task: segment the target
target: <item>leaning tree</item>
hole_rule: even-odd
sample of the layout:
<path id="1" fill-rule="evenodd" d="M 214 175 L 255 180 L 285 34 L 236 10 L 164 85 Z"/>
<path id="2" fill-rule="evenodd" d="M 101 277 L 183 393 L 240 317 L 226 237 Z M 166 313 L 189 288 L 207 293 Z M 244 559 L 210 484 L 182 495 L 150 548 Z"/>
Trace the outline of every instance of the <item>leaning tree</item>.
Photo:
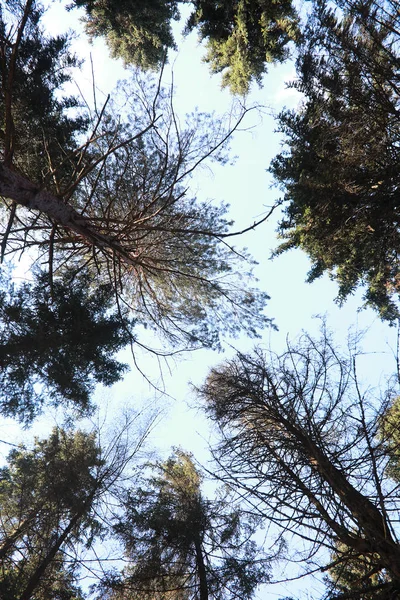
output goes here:
<path id="1" fill-rule="evenodd" d="M 393 436 L 394 426 L 393 390 L 382 400 L 375 397 L 372 389 L 362 390 L 357 378 L 356 358 L 343 356 L 335 347 L 325 331 L 320 339 L 315 340 L 306 335 L 280 355 L 258 351 L 248 355 L 241 355 L 213 370 L 200 392 L 209 415 L 219 427 L 223 439 L 215 453 L 222 474 L 221 478 L 247 498 L 251 511 L 264 517 L 279 534 L 277 538 L 293 539 L 297 549 L 302 546 L 306 570 L 320 572 L 348 564 L 364 565 L 364 575 L 381 573 L 383 578 L 371 579 L 368 591 L 373 593 L 398 594 L 400 589 L 400 547 L 398 521 L 400 494 L 398 480 L 392 478 L 393 461 L 398 462 L 398 436 Z M 364 597 L 365 585 L 354 592 L 354 598 Z M 297 561 L 301 551 L 296 549 Z"/>
<path id="2" fill-rule="evenodd" d="M 77 62 L 70 52 L 68 36 L 51 38 L 40 29 L 41 7 L 33 0 L 21 3 L 7 2 L 0 11 L 1 137 L 0 189 L 2 218 L 2 256 L 8 259 L 27 251 L 49 272 L 49 285 L 58 278 L 86 277 L 92 286 L 110 285 L 113 291 L 117 310 L 123 315 L 130 311 L 139 325 L 155 329 L 173 344 L 188 347 L 219 345 L 222 331 L 233 335 L 242 329 L 251 335 L 268 322 L 262 312 L 267 296 L 252 288 L 249 258 L 228 245 L 230 221 L 226 218 L 226 207 L 196 200 L 189 191 L 191 177 L 195 169 L 207 159 L 226 161 L 226 143 L 243 116 L 243 112 L 230 128 L 206 115 L 194 114 L 183 127 L 173 109 L 171 94 L 162 89 L 159 81 L 151 83 L 137 77 L 136 83 L 120 88 L 119 93 L 91 111 L 81 109 L 76 100 L 62 93 L 64 83 L 71 80 L 71 69 Z M 139 344 L 137 336 L 130 335 L 132 344 Z"/>

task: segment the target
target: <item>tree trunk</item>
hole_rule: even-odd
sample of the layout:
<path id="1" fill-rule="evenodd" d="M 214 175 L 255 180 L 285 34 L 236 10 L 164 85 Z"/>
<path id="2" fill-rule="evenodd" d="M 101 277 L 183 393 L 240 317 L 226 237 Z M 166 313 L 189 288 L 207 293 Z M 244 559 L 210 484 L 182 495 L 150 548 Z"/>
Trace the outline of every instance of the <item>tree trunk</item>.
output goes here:
<path id="1" fill-rule="evenodd" d="M 72 517 L 69 523 L 62 533 L 53 544 L 42 561 L 31 575 L 25 588 L 21 594 L 18 600 L 30 600 L 33 593 L 38 586 L 46 570 L 60 549 L 62 545 L 66 540 L 71 532 L 90 508 L 94 498 L 94 492 L 87 499 L 80 510 Z"/>
<path id="2" fill-rule="evenodd" d="M 348 509 L 358 523 L 365 536 L 365 541 L 372 540 L 373 544 L 371 551 L 377 552 L 381 557 L 386 567 L 396 579 L 400 581 L 400 546 L 391 535 L 384 516 L 372 502 L 351 485 L 343 472 L 334 466 L 331 461 L 312 439 L 306 435 L 295 425 L 282 416 L 281 425 L 298 440 L 313 469 L 319 472 L 324 480 L 328 482 L 334 492 Z M 357 539 L 354 539 L 354 549 L 359 550 L 356 546 Z M 345 544 L 350 544 L 347 539 Z"/>
<path id="3" fill-rule="evenodd" d="M 75 233 L 86 242 L 88 246 L 94 246 L 101 249 L 111 256 L 116 256 L 127 264 L 136 265 L 135 257 L 130 253 L 125 251 L 118 242 L 97 231 L 95 226 L 86 218 L 81 215 L 71 206 L 64 203 L 62 199 L 43 189 L 33 183 L 20 174 L 0 163 L 0 196 L 13 200 L 16 204 L 31 210 L 38 211 L 46 215 L 50 221 Z"/>
<path id="4" fill-rule="evenodd" d="M 199 589 L 200 591 L 199 600 L 208 600 L 209 596 L 208 593 L 208 588 L 206 572 L 204 561 L 204 558 L 199 537 L 197 535 L 195 540 L 196 560 L 196 566 L 199 578 Z"/>

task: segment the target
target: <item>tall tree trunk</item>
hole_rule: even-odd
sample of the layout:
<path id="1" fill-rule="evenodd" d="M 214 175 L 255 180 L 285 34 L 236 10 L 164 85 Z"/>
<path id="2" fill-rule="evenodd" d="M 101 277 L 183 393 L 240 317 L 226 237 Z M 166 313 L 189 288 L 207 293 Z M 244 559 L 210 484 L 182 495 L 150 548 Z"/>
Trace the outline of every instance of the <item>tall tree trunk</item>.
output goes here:
<path id="1" fill-rule="evenodd" d="M 115 240 L 97 231 L 95 226 L 86 218 L 81 215 L 71 206 L 64 203 L 62 199 L 36 185 L 22 175 L 11 169 L 3 163 L 0 167 L 0 196 L 11 199 L 18 205 L 44 214 L 54 223 L 72 231 L 85 241 L 87 245 L 99 248 L 111 256 L 117 256 L 121 261 L 131 265 L 138 264 L 133 254 L 124 250 L 122 246 Z"/>
<path id="2" fill-rule="evenodd" d="M 72 517 L 69 523 L 60 536 L 55 541 L 46 555 L 35 570 L 30 577 L 26 586 L 19 598 L 19 600 L 30 600 L 33 593 L 37 588 L 46 570 L 60 549 L 62 545 L 67 539 L 69 535 L 82 518 L 90 508 L 94 498 L 94 493 L 93 491 L 84 503 L 80 510 Z"/>
<path id="3" fill-rule="evenodd" d="M 379 553 L 385 566 L 396 579 L 400 581 L 400 545 L 392 537 L 384 515 L 371 501 L 352 486 L 343 472 L 334 466 L 332 462 L 318 446 L 311 437 L 305 434 L 295 425 L 281 416 L 280 425 L 297 439 L 309 461 L 311 467 L 320 473 L 324 480 L 328 482 L 334 492 L 354 517 L 365 535 L 365 541 L 373 540 L 373 546 L 370 550 Z M 359 550 L 356 546 L 358 540 L 354 539 L 354 549 Z M 345 544 L 349 544 L 349 540 L 346 540 Z"/>
<path id="4" fill-rule="evenodd" d="M 196 566 L 199 577 L 199 585 L 200 593 L 199 600 L 208 600 L 209 596 L 208 593 L 208 589 L 207 578 L 204 560 L 203 552 L 201 547 L 201 543 L 200 539 L 197 534 L 195 540 L 196 562 Z"/>

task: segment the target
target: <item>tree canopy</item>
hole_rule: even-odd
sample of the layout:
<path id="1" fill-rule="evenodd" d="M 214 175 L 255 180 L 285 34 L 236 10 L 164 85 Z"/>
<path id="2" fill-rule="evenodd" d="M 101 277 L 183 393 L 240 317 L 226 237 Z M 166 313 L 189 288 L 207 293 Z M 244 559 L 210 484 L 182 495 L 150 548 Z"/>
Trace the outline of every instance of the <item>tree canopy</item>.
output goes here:
<path id="1" fill-rule="evenodd" d="M 271 171 L 285 192 L 286 213 L 278 231 L 285 241 L 278 247 L 278 253 L 296 247 L 303 249 L 313 262 L 308 278 L 310 282 L 326 271 L 339 283 L 339 301 L 344 300 L 360 284 L 366 286 L 365 301 L 378 310 L 383 318 L 391 320 L 398 318 L 399 240 L 399 221 L 398 216 L 400 109 L 400 72 L 399 68 L 400 16 L 397 2 L 342 2 L 340 12 L 323 0 L 317 0 L 305 31 L 297 63 L 297 79 L 294 85 L 305 97 L 300 111 L 284 111 L 279 118 L 279 125 L 286 138 L 287 149 L 272 162 Z"/>
<path id="2" fill-rule="evenodd" d="M 357 564 L 371 573 L 385 572 L 384 580 L 376 578 L 368 582 L 369 591 L 388 598 L 400 592 L 400 547 L 396 516 L 400 500 L 398 482 L 389 477 L 391 462 L 395 456 L 391 439 L 391 394 L 377 401 L 358 386 L 355 357 L 340 355 L 325 330 L 320 339 L 313 339 L 306 335 L 280 355 L 265 355 L 261 350 L 249 355 L 240 355 L 218 368 L 213 369 L 200 392 L 210 416 L 219 425 L 222 438 L 215 455 L 222 473 L 221 478 L 234 488 L 242 490 L 250 505 L 250 511 L 267 519 L 282 531 L 287 540 L 301 540 L 303 549 L 302 558 L 311 570 L 335 568 L 337 574 L 342 565 Z M 323 563 L 324 549 L 334 557 L 328 566 Z M 364 598 L 365 585 L 359 585 L 357 597 Z M 390 423 L 382 439 L 382 422 Z M 296 562 L 300 557 L 297 546 L 295 552 Z"/>
<path id="3" fill-rule="evenodd" d="M 246 94 L 252 81 L 260 82 L 270 63 L 284 60 L 288 55 L 287 46 L 289 42 L 295 40 L 298 34 L 297 19 L 291 0 L 272 1 L 268 0 L 232 0 L 154 0 L 150 2 L 145 0 L 109 0 L 101 2 L 94 0 L 74 0 L 75 5 L 85 7 L 87 32 L 92 36 L 105 36 L 113 56 L 122 58 L 126 64 L 133 64 L 145 69 L 160 67 L 166 59 L 168 50 L 177 49 L 171 26 L 173 21 L 180 19 L 180 8 L 190 4 L 192 10 L 186 24 L 186 34 L 195 29 L 206 46 L 205 62 L 209 63 L 212 73 L 222 72 L 222 85 L 228 87 L 232 93 Z"/>
<path id="4" fill-rule="evenodd" d="M 138 414 L 121 424 L 112 407 L 113 431 L 91 430 L 95 408 L 91 397 L 97 384 L 111 385 L 123 378 L 128 366 L 118 360 L 118 352 L 129 346 L 133 365 L 142 349 L 161 357 L 198 348 L 222 349 L 231 337 L 254 338 L 272 321 L 263 313 L 269 296 L 257 288 L 251 255 L 230 241 L 264 222 L 278 205 L 286 204 L 279 225 L 280 244 L 276 253 L 299 247 L 311 257 L 310 281 L 327 272 L 339 285 L 338 300 L 342 302 L 361 284 L 367 302 L 392 324 L 399 318 L 399 234 L 400 12 L 397 0 L 313 0 L 300 8 L 301 22 L 290 0 L 74 0 L 65 10 L 79 9 L 90 37 L 104 37 L 113 57 L 123 58 L 130 78 L 107 96 L 97 89 L 93 67 L 92 98 L 69 95 L 81 64 L 72 51 L 72 34 L 55 36 L 42 29 L 44 9 L 38 0 L 4 0 L 0 7 L 0 261 L 6 263 L 0 274 L 0 415 L 17 418 L 25 428 L 50 406 L 69 407 L 64 424 L 23 446 L 1 438 L 15 449 L 0 463 L 0 598 L 9 600 L 251 600 L 260 584 L 273 583 L 273 562 L 285 559 L 293 564 L 282 579 L 316 575 L 326 585 L 323 600 L 393 600 L 400 597 L 400 335 L 397 340 L 397 371 L 382 393 L 361 381 L 358 369 L 359 351 L 343 353 L 324 326 L 317 340 L 305 333 L 279 353 L 259 347 L 246 353 L 231 349 L 235 357 L 214 368 L 198 392 L 220 438 L 212 450 L 213 466 L 201 468 L 190 453 L 177 448 L 169 458 L 136 463 L 155 420 Z M 174 109 L 174 85 L 162 85 L 168 52 L 176 48 L 174 27 L 182 12 L 186 18 L 185 35 L 195 30 L 205 47 L 205 61 L 233 93 L 246 94 L 254 81 L 260 83 L 269 64 L 283 61 L 292 47 L 297 53 L 297 79 L 291 85 L 303 95 L 297 110 L 284 110 L 277 119 L 287 147 L 272 162 L 270 169 L 285 196 L 257 221 L 234 230 L 227 204 L 196 197 L 194 174 L 199 167 L 229 163 L 229 140 L 246 123 L 247 99 L 237 99 L 226 119 L 196 111 L 185 117 Z M 21 258 L 25 274 L 22 283 L 12 273 Z M 204 479 L 213 472 L 219 488 L 212 492 Z"/>
<path id="5" fill-rule="evenodd" d="M 8 0 L 0 5 L 0 73 L 1 77 L 0 100 L 0 146 L 4 164 L 22 172 L 39 186 L 45 185 L 57 193 L 61 183 L 68 181 L 76 167 L 74 151 L 77 146 L 76 136 L 85 132 L 88 124 L 85 116 L 79 109 L 78 98 L 59 93 L 63 86 L 71 80 L 71 69 L 79 66 L 78 58 L 70 51 L 70 35 L 52 37 L 45 34 L 40 25 L 43 9 L 36 1 L 14 2 Z M 5 248 L 3 243 L 1 247 L 3 257 Z"/>
<path id="6" fill-rule="evenodd" d="M 291 0 L 281 0 L 277 3 L 266 0 L 235 0 L 237 1 L 193 0 L 194 10 L 187 23 L 187 31 L 198 29 L 200 40 L 205 42 L 206 50 L 204 61 L 208 63 L 212 73 L 222 73 L 222 85 L 234 93 L 245 94 L 249 91 L 250 83 L 254 81 L 261 83 L 262 77 L 271 63 L 282 61 L 288 57 L 288 42 L 296 40 L 298 34 L 296 14 Z"/>
<path id="7" fill-rule="evenodd" d="M 198 346 L 219 347 L 221 333 L 236 334 L 243 330 L 252 335 L 270 321 L 261 313 L 268 296 L 252 286 L 251 258 L 224 243 L 231 224 L 226 215 L 227 207 L 198 202 L 189 192 L 190 178 L 196 167 L 209 158 L 224 162 L 226 144 L 236 125 L 228 129 L 200 112 L 188 118 L 187 125 L 181 128 L 175 114 L 170 93 L 162 89 L 159 83 L 140 79 L 120 89 L 117 95 L 83 118 L 70 118 L 68 108 L 77 102 L 63 96 L 61 85 L 71 76 L 70 68 L 74 63 L 64 38 L 59 44 L 44 35 L 40 27 L 41 12 L 33 0 L 22 3 L 8 3 L 1 14 L 3 55 L 2 118 L 4 135 L 0 141 L 4 158 L 0 166 L 0 192 L 4 217 L 2 225 L 2 248 L 4 256 L 11 257 L 17 252 L 37 252 L 48 270 L 50 283 L 59 278 L 86 277 L 94 286 L 111 285 L 119 315 L 131 314 L 140 325 L 152 328 L 174 345 L 192 348 Z M 23 52 L 25 46 L 33 45 L 34 56 L 49 47 L 47 60 L 33 60 L 38 73 L 28 82 L 32 115 L 19 104 L 25 97 L 19 87 L 31 60 Z M 33 99 L 34 94 L 46 97 L 45 108 Z M 26 127 L 26 117 L 34 126 Z M 28 151 L 34 148 L 34 158 Z"/>
<path id="8" fill-rule="evenodd" d="M 124 487 L 128 472 L 132 478 L 152 421 L 142 421 L 139 414 L 131 413 L 114 430 L 111 439 L 106 443 L 107 436 L 103 428 L 95 427 L 91 431 L 73 430 L 60 427 L 53 428 L 47 438 L 36 438 L 31 448 L 20 446 L 12 450 L 0 472 L 0 595 L 3 600 L 82 600 L 88 597 L 87 575 L 98 581 L 109 566 L 110 551 L 102 549 L 102 541 L 111 537 L 110 521 L 114 518 L 119 501 L 120 489 Z"/>
<path id="9" fill-rule="evenodd" d="M 256 522 L 246 518 L 230 504 L 229 491 L 221 492 L 217 500 L 209 500 L 201 493 L 201 476 L 189 454 L 178 449 L 168 460 L 153 466 L 154 475 L 144 479 L 141 487 L 136 486 L 127 491 L 124 502 L 124 515 L 114 527 L 124 545 L 128 563 L 120 577 L 112 576 L 104 581 L 103 586 L 108 598 L 115 600 L 122 598 L 160 599 L 170 597 L 186 600 L 231 599 L 249 599 L 253 597 L 257 586 L 269 579 L 269 562 L 251 538 Z"/>
<path id="10" fill-rule="evenodd" d="M 27 423 L 41 411 L 43 403 L 55 405 L 70 403 L 81 413 L 90 412 L 90 396 L 96 383 L 111 385 L 121 379 L 128 366 L 112 358 L 116 352 L 131 342 L 132 332 L 127 328 L 129 320 L 123 318 L 114 307 L 114 293 L 110 285 L 92 287 L 87 279 L 76 277 L 72 282 L 57 280 L 49 287 L 48 273 L 38 273 L 32 283 L 26 283 L 19 287 L 9 282 L 0 291 L 0 408 L 3 415 L 14 416 Z"/>
<path id="11" fill-rule="evenodd" d="M 34 448 L 30 451 L 22 448 L 14 450 L 9 454 L 7 466 L 1 469 L 0 492 L 1 517 L 0 536 L 0 594 L 2 599 L 39 600 L 53 599 L 78 600 L 80 596 L 79 588 L 74 585 L 74 560 L 65 562 L 63 552 L 69 547 L 72 555 L 74 545 L 83 539 L 90 540 L 98 526 L 93 509 L 99 489 L 98 475 L 103 463 L 94 436 L 79 432 L 71 434 L 61 429 L 54 429 L 48 440 L 36 440 Z"/>

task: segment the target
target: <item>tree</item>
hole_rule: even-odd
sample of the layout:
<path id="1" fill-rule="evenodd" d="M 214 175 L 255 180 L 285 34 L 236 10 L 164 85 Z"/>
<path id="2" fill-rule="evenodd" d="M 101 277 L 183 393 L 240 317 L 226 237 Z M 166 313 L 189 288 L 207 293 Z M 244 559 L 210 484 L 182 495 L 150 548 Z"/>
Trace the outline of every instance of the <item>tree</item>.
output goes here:
<path id="1" fill-rule="evenodd" d="M 126 63 L 130 63 L 146 69 L 154 69 L 161 68 L 165 60 L 167 50 L 176 48 L 171 26 L 172 22 L 180 18 L 178 6 L 182 4 L 182 0 L 152 0 L 148 2 L 133 0 L 124 0 L 120 2 L 109 0 L 100 3 L 95 0 L 73 0 L 76 6 L 85 8 L 86 14 L 85 22 L 87 32 L 90 37 L 104 36 L 111 51 L 112 57 L 122 57 Z"/>
<path id="2" fill-rule="evenodd" d="M 70 598 L 75 587 L 68 581 L 72 577 L 74 564 L 69 569 L 64 560 L 63 549 L 70 548 L 71 554 L 75 543 L 85 539 L 89 541 L 98 532 L 99 524 L 96 519 L 94 508 L 101 488 L 99 475 L 104 465 L 94 436 L 79 432 L 72 434 L 56 428 L 47 440 L 36 440 L 33 450 L 28 451 L 21 448 L 10 453 L 7 466 L 2 468 L 0 488 L 1 521 L 0 540 L 1 597 L 5 600 L 17 598 L 24 600 L 46 598 L 46 590 L 61 588 L 68 582 Z"/>
<path id="3" fill-rule="evenodd" d="M 193 0 L 194 10 L 187 23 L 187 31 L 198 29 L 200 40 L 206 42 L 207 51 L 204 60 L 210 64 L 211 73 L 222 73 L 222 87 L 228 87 L 231 92 L 237 94 L 247 94 L 252 80 L 260 84 L 269 64 L 284 61 L 288 56 L 287 44 L 296 40 L 298 36 L 297 17 L 291 0 L 282 0 L 278 2 L 267 0 L 239 0 L 235 1 Z"/>
<path id="4" fill-rule="evenodd" d="M 110 563 L 110 550 L 104 551 L 100 542 L 111 535 L 109 523 L 113 516 L 118 496 L 128 474 L 132 477 L 134 464 L 140 453 L 153 422 L 148 420 L 140 424 L 140 413 L 127 418 L 113 433 L 111 441 L 105 445 L 106 433 L 96 427 L 90 433 L 54 428 L 48 439 L 36 440 L 31 450 L 20 447 L 9 454 L 6 466 L 0 470 L 0 594 L 2 600 L 80 600 L 87 596 L 80 589 L 80 581 L 89 574 L 92 579 L 100 578 Z"/>
<path id="5" fill-rule="evenodd" d="M 304 552 L 303 557 L 311 571 L 331 569 L 338 560 L 326 565 L 326 550 L 331 555 L 344 547 L 343 564 L 350 560 L 367 562 L 371 573 L 385 572 L 386 581 L 378 584 L 374 593 L 398 594 L 400 587 L 400 547 L 396 518 L 400 501 L 398 483 L 388 477 L 387 468 L 391 457 L 389 445 L 379 436 L 383 416 L 390 405 L 391 392 L 383 402 L 374 399 L 371 391 L 362 391 L 358 382 L 355 357 L 344 357 L 333 345 L 325 330 L 320 339 L 314 340 L 306 335 L 279 356 L 271 352 L 267 357 L 260 349 L 251 355 L 239 355 L 219 368 L 212 370 L 200 393 L 206 404 L 208 413 L 220 428 L 223 438 L 216 452 L 223 480 L 244 492 L 251 505 L 251 510 L 267 519 L 284 534 L 302 542 Z M 359 588 L 358 594 L 350 597 L 363 597 Z"/>
<path id="6" fill-rule="evenodd" d="M 197 30 L 201 41 L 206 41 L 207 52 L 204 60 L 210 64 L 212 73 L 223 72 L 222 85 L 230 88 L 233 93 L 246 94 L 252 81 L 260 83 L 268 63 L 282 61 L 287 57 L 287 44 L 297 38 L 297 18 L 291 0 L 281 0 L 277 3 L 266 0 L 249 1 L 245 0 L 228 1 L 204 0 L 153 0 L 149 2 L 133 0 L 97 2 L 93 0 L 74 0 L 75 5 L 86 7 L 86 27 L 90 36 L 105 36 L 113 57 L 122 57 L 125 63 L 137 65 L 142 68 L 159 68 L 164 63 L 168 50 L 176 49 L 171 23 L 180 19 L 180 5 L 192 4 L 193 10 L 187 21 L 185 32 Z"/>
<path id="7" fill-rule="evenodd" d="M 1 78 L 0 99 L 0 146 L 5 166 L 23 173 L 39 186 L 43 185 L 57 194 L 61 184 L 69 180 L 76 166 L 76 136 L 85 132 L 88 125 L 87 117 L 79 111 L 79 103 L 75 97 L 59 94 L 63 85 L 71 80 L 71 69 L 79 67 L 79 61 L 70 51 L 70 36 L 47 37 L 40 28 L 40 21 L 43 11 L 34 0 L 23 2 L 6 0 L 0 8 L 0 74 Z"/>
<path id="8" fill-rule="evenodd" d="M 106 284 L 91 289 L 87 279 L 77 277 L 71 282 L 54 281 L 52 288 L 48 284 L 48 273 L 37 273 L 32 283 L 26 283 L 19 287 L 9 282 L 0 292 L 0 410 L 3 415 L 16 417 L 28 424 L 39 412 L 44 402 L 56 405 L 69 402 L 82 414 L 91 410 L 90 395 L 96 383 L 110 385 L 122 378 L 127 366 L 114 359 L 115 353 L 131 341 L 131 332 L 126 330 L 128 319 L 124 320 L 114 307 L 114 294 L 111 286 Z"/>
<path id="9" fill-rule="evenodd" d="M 332 555 L 332 565 L 329 569 L 328 589 L 333 593 L 334 598 L 361 597 L 365 600 L 374 600 L 378 598 L 391 598 L 391 591 L 386 588 L 390 578 L 386 570 L 376 565 L 379 561 L 379 556 L 373 556 L 373 561 L 369 555 L 364 556 L 354 552 L 354 550 L 338 542 L 336 551 Z M 384 445 L 388 454 L 388 461 L 385 473 L 399 483 L 399 398 L 397 396 L 386 408 L 381 418 L 378 433 L 379 438 Z"/>
<path id="10" fill-rule="evenodd" d="M 114 600 L 129 598 L 153 599 L 170 598 L 185 600 L 197 598 L 201 600 L 232 598 L 245 599 L 253 597 L 256 586 L 268 580 L 269 564 L 265 557 L 257 556 L 257 547 L 251 539 L 255 524 L 248 520 L 229 504 L 229 494 L 225 491 L 214 501 L 206 499 L 201 492 L 201 476 L 190 455 L 179 450 L 166 461 L 153 466 L 154 475 L 144 480 L 143 487 L 134 487 L 127 492 L 124 503 L 124 514 L 115 526 L 115 530 L 122 540 L 129 563 L 121 575 L 112 574 L 102 585 L 107 597 Z"/>
<path id="11" fill-rule="evenodd" d="M 218 347 L 221 332 L 234 334 L 241 330 L 252 335 L 269 321 L 262 313 L 267 296 L 252 288 L 250 272 L 244 272 L 244 263 L 249 259 L 226 244 L 230 222 L 225 217 L 226 208 L 198 202 L 188 193 L 188 183 L 195 168 L 212 155 L 222 162 L 227 158 L 223 150 L 232 131 L 214 123 L 208 115 L 193 115 L 186 129 L 180 130 L 169 95 L 162 90 L 159 82 L 150 85 L 139 79 L 134 86 L 126 86 L 113 101 L 107 100 L 101 109 L 94 110 L 85 131 L 86 139 L 76 129 L 65 144 L 61 137 L 55 140 L 58 150 L 53 154 L 49 141 L 52 129 L 45 124 L 50 117 L 64 132 L 65 100 L 56 100 L 62 92 L 52 77 L 55 65 L 62 74 L 65 68 L 59 57 L 41 63 L 41 77 L 33 80 L 31 94 L 44 88 L 49 98 L 50 115 L 38 115 L 33 134 L 40 158 L 40 176 L 31 171 L 29 153 L 18 158 L 16 141 L 24 124 L 19 118 L 16 83 L 30 64 L 19 55 L 23 44 L 29 45 L 32 36 L 40 43 L 49 44 L 40 29 L 37 16 L 34 26 L 28 27 L 32 14 L 37 15 L 35 1 L 27 0 L 25 4 L 7 3 L 9 11 L 2 21 L 5 72 L 7 76 L 3 93 L 4 124 L 3 161 L 0 165 L 0 193 L 8 223 L 4 225 L 2 246 L 7 257 L 23 251 L 38 252 L 41 262 L 47 261 L 50 283 L 67 272 L 70 279 L 79 274 L 100 285 L 111 285 L 120 314 L 129 308 L 138 324 L 153 328 L 175 345 Z M 42 134 L 41 139 L 35 137 L 40 125 Z M 131 337 L 132 344 L 139 344 L 137 338 Z"/>
<path id="12" fill-rule="evenodd" d="M 400 397 L 397 397 L 387 409 L 382 418 L 380 429 L 380 435 L 382 442 L 386 445 L 389 456 L 389 461 L 386 472 L 393 479 L 398 482 L 400 482 Z"/>
<path id="13" fill-rule="evenodd" d="M 338 300 L 342 301 L 360 285 L 366 285 L 365 302 L 378 310 L 382 318 L 393 320 L 398 317 L 399 261 L 398 173 L 400 122 L 400 81 L 399 58 L 400 20 L 397 2 L 338 2 L 341 12 L 335 11 L 325 0 L 316 0 L 304 36 L 297 64 L 297 80 L 293 86 L 305 96 L 299 112 L 284 111 L 278 119 L 280 130 L 285 134 L 287 150 L 276 157 L 270 170 L 285 191 L 286 213 L 278 231 L 285 241 L 278 248 L 277 253 L 293 248 L 302 248 L 309 256 L 313 264 L 307 279 L 311 281 L 327 271 L 339 284 Z"/>

